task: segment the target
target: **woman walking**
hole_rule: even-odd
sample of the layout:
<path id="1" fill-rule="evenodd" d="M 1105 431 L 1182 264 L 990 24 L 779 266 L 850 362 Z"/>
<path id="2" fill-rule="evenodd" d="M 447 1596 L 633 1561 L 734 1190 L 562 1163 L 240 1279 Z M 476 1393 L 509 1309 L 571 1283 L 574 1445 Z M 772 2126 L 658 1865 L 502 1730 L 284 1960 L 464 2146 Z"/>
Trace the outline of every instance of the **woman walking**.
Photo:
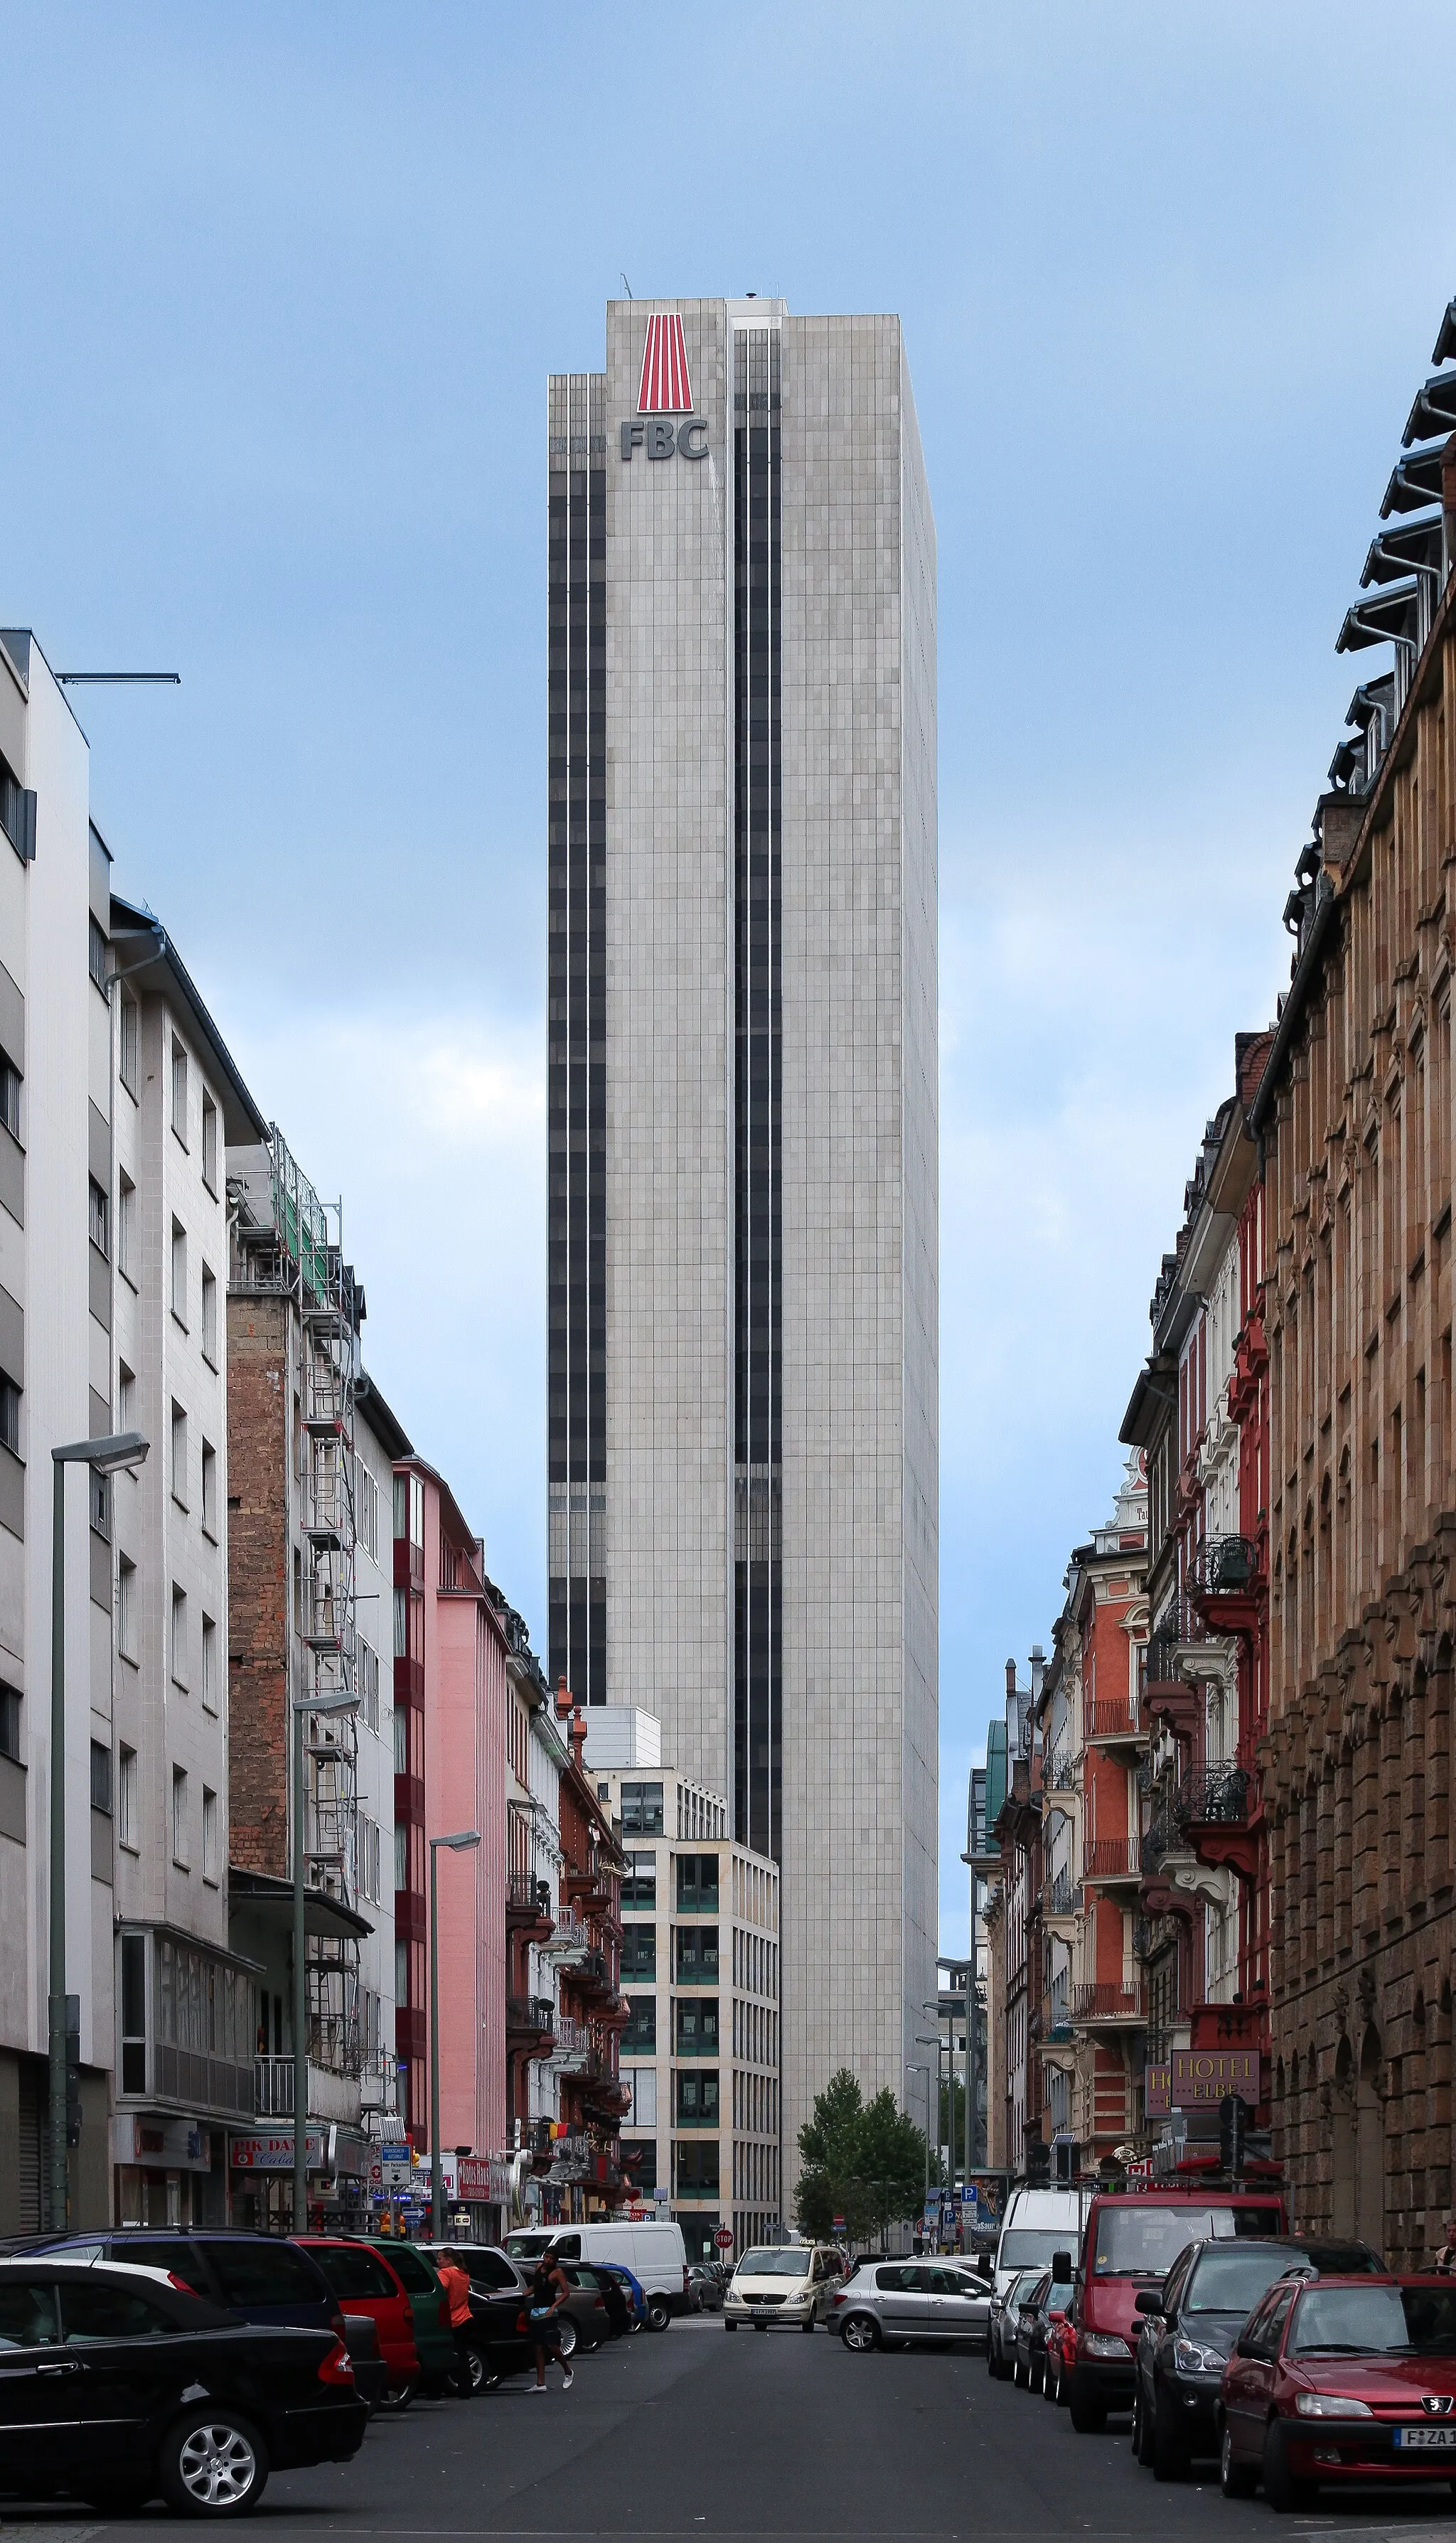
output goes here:
<path id="1" fill-rule="evenodd" d="M 545 2392 L 547 2359 L 554 2356 L 563 2368 L 563 2390 L 571 2389 L 574 2379 L 573 2369 L 561 2353 L 559 2316 L 571 2292 L 561 2267 L 546 2253 L 538 2261 L 526 2295 L 527 2328 L 535 2349 L 536 2379 L 533 2391 Z"/>

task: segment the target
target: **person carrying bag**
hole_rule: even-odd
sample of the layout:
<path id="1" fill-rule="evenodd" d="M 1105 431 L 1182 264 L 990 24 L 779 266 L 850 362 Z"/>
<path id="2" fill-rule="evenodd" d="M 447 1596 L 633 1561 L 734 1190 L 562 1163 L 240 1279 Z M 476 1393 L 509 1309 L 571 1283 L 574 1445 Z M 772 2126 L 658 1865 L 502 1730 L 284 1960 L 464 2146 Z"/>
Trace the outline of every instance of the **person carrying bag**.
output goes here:
<path id="1" fill-rule="evenodd" d="M 555 2357 L 563 2369 L 563 2390 L 569 2390 L 574 2382 L 574 2371 L 561 2352 L 559 2317 L 572 2291 L 559 2265 L 548 2253 L 539 2258 L 527 2291 L 523 2311 L 527 2335 L 535 2349 L 536 2378 L 532 2391 L 545 2392 L 547 2359 Z"/>

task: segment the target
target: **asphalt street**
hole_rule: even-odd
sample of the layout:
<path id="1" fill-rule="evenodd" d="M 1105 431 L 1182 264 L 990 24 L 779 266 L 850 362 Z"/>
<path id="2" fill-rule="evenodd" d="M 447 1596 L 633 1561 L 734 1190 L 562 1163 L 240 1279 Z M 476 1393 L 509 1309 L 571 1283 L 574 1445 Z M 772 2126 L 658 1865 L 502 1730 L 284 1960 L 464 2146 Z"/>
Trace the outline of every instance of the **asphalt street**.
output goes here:
<path id="1" fill-rule="evenodd" d="M 1225 2503 L 1211 2465 L 1187 2484 L 1161 2486 L 1130 2462 L 1125 2423 L 1100 2437 L 1076 2436 L 1063 2410 L 989 2379 L 982 2355 L 934 2350 L 853 2357 L 825 2333 L 725 2334 L 720 2320 L 707 2316 L 580 2357 L 570 2394 L 555 2372 L 544 2400 L 516 2382 L 473 2403 L 419 2404 L 404 2418 L 376 2420 L 352 2463 L 273 2477 L 249 2530 L 263 2543 L 433 2536 L 699 2538 L 964 2537 L 1007 2543 L 1072 2536 L 1149 2538 L 1149 2543 L 1351 2531 L 1456 2541 L 1449 2488 L 1435 2484 L 1401 2496 L 1369 2492 L 1306 2517 L 1276 2517 L 1264 2502 Z M 184 2527 L 157 2512 L 107 2526 L 62 2508 L 4 2520 L 4 2543 L 28 2524 L 48 2543 L 89 2543 L 89 2537 L 178 2538 Z"/>

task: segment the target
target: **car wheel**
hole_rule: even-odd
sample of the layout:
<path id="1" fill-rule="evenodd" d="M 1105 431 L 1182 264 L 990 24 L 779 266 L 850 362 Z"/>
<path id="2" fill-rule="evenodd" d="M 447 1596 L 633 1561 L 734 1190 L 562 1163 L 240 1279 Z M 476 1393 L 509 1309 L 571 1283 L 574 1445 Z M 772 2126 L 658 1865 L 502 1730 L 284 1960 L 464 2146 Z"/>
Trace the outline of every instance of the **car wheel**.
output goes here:
<path id="1" fill-rule="evenodd" d="M 560 2350 L 563 2358 L 570 2360 L 578 2348 L 579 2341 L 576 2323 L 569 2314 L 558 2317 L 558 2334 Z"/>
<path id="2" fill-rule="evenodd" d="M 1022 2372 L 1021 2361 L 1019 2353 L 1014 2352 L 1011 2365 L 1011 2379 L 1016 2387 L 1020 2387 L 1022 2380 Z"/>
<path id="3" fill-rule="evenodd" d="M 1233 2456 L 1231 2434 L 1226 2421 L 1221 2430 L 1220 2445 L 1220 2486 L 1223 2496 L 1230 2499 L 1250 2498 L 1256 2489 L 1258 2476 L 1254 2468 L 1240 2463 Z"/>
<path id="4" fill-rule="evenodd" d="M 1183 2432 L 1164 2394 L 1155 2391 L 1152 2436 L 1152 2465 L 1155 2481 L 1162 2483 L 1178 2481 L 1186 2478 L 1188 2468 L 1188 2453 Z"/>
<path id="5" fill-rule="evenodd" d="M 1043 2394 L 1056 2408 L 1063 2404 L 1063 2376 L 1061 2364 L 1059 2359 L 1052 2362 L 1043 2373 Z"/>
<path id="6" fill-rule="evenodd" d="M 857 2353 L 870 2353 L 881 2346 L 880 2328 L 874 2317 L 858 2312 L 848 2317 L 842 2327 L 843 2347 Z"/>
<path id="7" fill-rule="evenodd" d="M 1277 2512 L 1285 2513 L 1305 2508 L 1312 2504 L 1316 2495 L 1316 2485 L 1291 2475 L 1286 2462 L 1277 2419 L 1268 2425 L 1263 2460 L 1263 2487 L 1267 2504 Z"/>
<path id="8" fill-rule="evenodd" d="M 138 2513 L 156 2494 L 156 2486 L 145 2474 L 130 2478 L 118 2473 L 112 2481 L 99 2480 L 92 2483 L 84 2494 L 86 2502 L 100 2514 L 108 2518 Z"/>
<path id="9" fill-rule="evenodd" d="M 1152 2462 L 1152 2433 L 1144 2404 L 1140 2378 L 1134 2392 L 1131 2432 L 1131 2447 L 1136 2463 L 1145 2468 L 1150 2467 Z"/>
<path id="10" fill-rule="evenodd" d="M 805 2333 L 811 2334 L 816 2326 L 815 2318 L 811 2312 L 800 2327 Z"/>
<path id="11" fill-rule="evenodd" d="M 158 2462 L 159 2485 L 171 2507 L 187 2515 L 217 2516 L 243 2513 L 257 2504 L 268 2479 L 268 2458 L 263 2439 L 252 2424 L 240 2415 L 214 2406 L 195 2410 L 177 2421 L 162 2441 Z"/>
<path id="12" fill-rule="evenodd" d="M 453 2382 L 453 2388 L 458 2397 L 464 2399 L 475 2399 L 484 2389 L 486 2372 L 485 2361 L 478 2350 L 473 2347 L 461 2350 L 458 2357 Z"/>
<path id="13" fill-rule="evenodd" d="M 670 2306 L 664 2296 L 654 2295 L 648 2300 L 648 2326 L 654 2332 L 665 2332 L 672 2318 Z"/>
<path id="14" fill-rule="evenodd" d="M 377 2406 L 381 2412 L 387 2414 L 399 2414 L 409 2410 L 415 2395 L 415 2385 L 413 2380 L 407 2378 L 390 2381 Z"/>
<path id="15" fill-rule="evenodd" d="M 1079 2433 L 1101 2433 L 1106 2429 L 1108 2415 L 1107 2406 L 1089 2394 L 1074 2370 L 1071 2382 L 1069 2400 L 1069 2413 L 1073 2428 Z"/>
<path id="16" fill-rule="evenodd" d="M 735 2332 L 738 2326 L 734 2321 L 725 2318 L 723 2326 L 726 2332 L 730 2333 Z"/>

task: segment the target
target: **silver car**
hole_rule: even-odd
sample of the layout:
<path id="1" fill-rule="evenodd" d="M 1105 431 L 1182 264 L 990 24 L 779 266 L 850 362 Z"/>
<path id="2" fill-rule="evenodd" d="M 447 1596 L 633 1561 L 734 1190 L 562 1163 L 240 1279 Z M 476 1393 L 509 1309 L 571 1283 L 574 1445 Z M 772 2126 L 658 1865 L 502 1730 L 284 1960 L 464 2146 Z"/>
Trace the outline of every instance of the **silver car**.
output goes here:
<path id="1" fill-rule="evenodd" d="M 1026 2268 L 1013 2273 L 1004 2290 L 993 2295 L 990 2303 L 987 2333 L 987 2361 L 989 2374 L 995 2380 L 1010 2380 L 1014 2374 L 1016 2351 L 1017 2310 L 1020 2301 L 1041 2274 L 1041 2268 Z"/>
<path id="2" fill-rule="evenodd" d="M 985 2343 L 992 2291 L 988 2279 L 954 2262 L 925 2260 L 879 2260 L 860 2264 L 833 2298 L 828 2328 L 838 2332 L 846 2349 L 862 2353 L 881 2348 L 906 2347 L 919 2342 Z"/>

